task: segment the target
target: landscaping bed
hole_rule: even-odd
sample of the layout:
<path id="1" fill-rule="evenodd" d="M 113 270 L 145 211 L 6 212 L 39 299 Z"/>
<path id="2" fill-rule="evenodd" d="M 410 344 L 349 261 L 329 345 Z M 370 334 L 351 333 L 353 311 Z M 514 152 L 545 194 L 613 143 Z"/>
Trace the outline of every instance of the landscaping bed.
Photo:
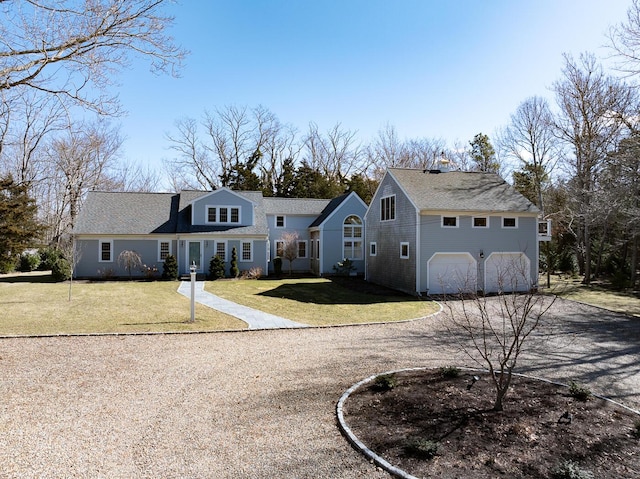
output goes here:
<path id="1" fill-rule="evenodd" d="M 462 369 L 457 377 L 446 376 L 448 370 L 417 370 L 400 372 L 366 383 L 352 393 L 345 402 L 343 411 L 347 425 L 364 445 L 391 464 L 417 477 L 472 478 L 623 478 L 640 477 L 640 416 L 609 401 L 591 396 L 585 388 L 574 385 L 572 389 L 539 380 L 515 376 L 502 412 L 493 411 L 494 389 L 488 375 Z M 580 391 L 589 397 L 586 401 L 578 398 Z"/>

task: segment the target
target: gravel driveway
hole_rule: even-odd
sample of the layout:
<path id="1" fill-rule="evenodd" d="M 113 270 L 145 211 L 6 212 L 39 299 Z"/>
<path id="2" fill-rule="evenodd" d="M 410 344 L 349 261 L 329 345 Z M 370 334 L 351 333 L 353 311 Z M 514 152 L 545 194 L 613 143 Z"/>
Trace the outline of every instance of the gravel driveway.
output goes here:
<path id="1" fill-rule="evenodd" d="M 0 477 L 173 478 L 389 478 L 350 447 L 336 427 L 335 404 L 342 393 L 355 382 L 374 373 L 406 367 L 452 365 L 474 366 L 439 332 L 442 315 L 408 323 L 337 328 L 253 331 L 233 333 L 139 336 L 72 337 L 0 340 Z M 593 390 L 610 396 L 632 407 L 640 408 L 640 320 L 560 300 L 555 306 L 554 319 L 531 354 L 522 361 L 520 371 L 567 382 L 572 378 L 587 383 Z"/>

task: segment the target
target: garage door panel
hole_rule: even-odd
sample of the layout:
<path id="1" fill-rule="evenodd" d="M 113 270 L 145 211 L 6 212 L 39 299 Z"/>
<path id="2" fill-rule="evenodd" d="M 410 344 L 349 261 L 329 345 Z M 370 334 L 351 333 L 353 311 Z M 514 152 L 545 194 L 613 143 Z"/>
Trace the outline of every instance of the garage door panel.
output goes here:
<path id="1" fill-rule="evenodd" d="M 485 263 L 485 291 L 489 293 L 502 292 L 527 291 L 531 288 L 530 262 L 527 256 L 523 253 L 492 253 L 487 259 Z"/>
<path id="2" fill-rule="evenodd" d="M 462 292 L 471 292 L 476 290 L 477 286 L 477 265 L 474 259 L 470 254 L 464 253 L 437 253 L 432 256 L 428 263 L 428 288 L 430 294 L 456 294 Z"/>

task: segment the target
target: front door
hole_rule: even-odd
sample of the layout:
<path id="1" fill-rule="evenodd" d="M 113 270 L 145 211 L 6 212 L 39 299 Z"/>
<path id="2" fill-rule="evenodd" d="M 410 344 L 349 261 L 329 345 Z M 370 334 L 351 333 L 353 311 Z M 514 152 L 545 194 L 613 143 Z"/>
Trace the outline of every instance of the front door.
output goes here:
<path id="1" fill-rule="evenodd" d="M 195 262 L 197 272 L 202 272 L 202 245 L 200 241 L 188 241 L 188 262 L 187 269 Z"/>

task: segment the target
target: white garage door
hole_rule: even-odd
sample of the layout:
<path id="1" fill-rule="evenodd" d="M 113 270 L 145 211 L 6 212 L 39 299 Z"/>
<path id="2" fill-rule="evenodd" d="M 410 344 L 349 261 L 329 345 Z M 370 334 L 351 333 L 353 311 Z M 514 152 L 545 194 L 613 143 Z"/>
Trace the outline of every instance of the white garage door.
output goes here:
<path id="1" fill-rule="evenodd" d="M 491 293 L 500 292 L 527 291 L 532 287 L 531 280 L 530 259 L 523 253 L 497 253 L 493 252 L 486 260 L 485 265 L 485 292 Z"/>
<path id="2" fill-rule="evenodd" d="M 475 292 L 477 288 L 477 265 L 475 259 L 468 253 L 435 253 L 428 262 L 428 290 L 429 294 L 456 294 L 462 292 Z"/>

